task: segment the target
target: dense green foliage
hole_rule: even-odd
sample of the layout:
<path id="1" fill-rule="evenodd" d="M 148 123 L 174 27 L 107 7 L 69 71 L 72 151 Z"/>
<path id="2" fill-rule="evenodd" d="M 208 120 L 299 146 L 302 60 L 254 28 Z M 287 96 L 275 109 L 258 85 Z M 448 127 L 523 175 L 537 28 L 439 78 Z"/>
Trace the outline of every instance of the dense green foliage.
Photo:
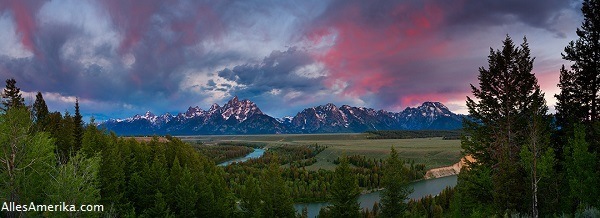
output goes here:
<path id="1" fill-rule="evenodd" d="M 38 126 L 38 130 L 43 130 L 42 128 L 44 127 L 47 121 L 49 115 L 49 111 L 42 94 L 40 93 L 42 92 L 37 92 L 36 97 L 36 99 L 32 107 L 32 112 L 34 120 L 33 119 L 34 122 L 39 124 Z"/>
<path id="2" fill-rule="evenodd" d="M 365 133 L 369 134 L 366 139 L 403 139 L 418 138 L 422 138 L 441 137 L 445 139 L 459 139 L 461 135 L 464 135 L 464 132 L 460 130 L 379 130 L 377 131 L 368 131 Z"/>
<path id="3" fill-rule="evenodd" d="M 328 207 L 326 212 L 320 213 L 324 217 L 359 217 L 359 204 L 357 201 L 360 194 L 357 178 L 351 169 L 348 161 L 346 158 L 342 158 L 339 165 L 336 168 L 334 172 L 333 182 L 331 190 L 331 206 Z"/>
<path id="4" fill-rule="evenodd" d="M 439 195 L 433 196 L 429 195 L 417 200 L 410 199 L 405 204 L 406 212 L 399 215 L 399 217 L 431 217 L 435 218 L 442 217 L 451 217 L 452 214 L 448 213 L 451 211 L 450 205 L 452 200 L 455 193 L 455 189 L 453 188 L 447 187 L 438 194 Z M 361 216 L 369 218 L 374 217 L 388 217 L 381 212 L 380 204 L 376 202 L 373 206 L 371 210 L 367 209 L 361 211 Z"/>
<path id="5" fill-rule="evenodd" d="M 6 111 L 11 108 L 24 107 L 25 107 L 24 99 L 21 94 L 20 91 L 20 87 L 19 89 L 16 85 L 16 80 L 13 78 L 6 80 L 6 86 L 1 94 L 1 98 L 2 107 L 0 107 L 0 110 L 5 111 Z"/>
<path id="6" fill-rule="evenodd" d="M 64 116 L 57 112 L 46 114 L 47 107 L 40 93 L 31 111 L 25 106 L 8 107 L 5 113 L 0 113 L 0 180 L 3 184 L 0 188 L 0 200 L 21 205 L 32 203 L 39 204 L 57 204 L 62 202 L 77 207 L 84 204 L 99 204 L 104 206 L 102 212 L 92 212 L 72 211 L 43 213 L 44 216 L 56 217 L 97 217 L 101 216 L 118 217 L 244 217 L 244 212 L 237 209 L 235 196 L 225 181 L 225 172 L 213 162 L 198 152 L 192 146 L 172 137 L 165 142 L 160 142 L 156 137 L 148 142 L 140 142 L 133 139 L 120 138 L 98 129 L 93 121 L 78 132 L 80 114 L 77 103 L 75 118 L 66 111 Z M 260 180 L 254 188 L 253 196 L 260 196 L 258 202 L 261 206 L 262 217 L 291 217 L 296 216 L 288 189 L 276 161 L 265 170 L 260 172 Z M 41 216 L 42 212 L 35 211 L 21 212 L 4 212 L 0 215 L 8 217 Z M 77 137 L 81 138 L 78 146 Z"/>
<path id="7" fill-rule="evenodd" d="M 220 145 L 197 145 L 193 146 L 203 155 L 209 157 L 213 161 L 217 163 L 221 163 L 229 160 L 245 156 L 253 151 L 253 149 L 249 147 L 245 146 L 233 145 L 224 145 L 218 144 Z"/>
<path id="8" fill-rule="evenodd" d="M 572 134 L 575 124 L 582 123 L 586 126 L 586 138 L 593 145 L 596 152 L 600 152 L 600 128 L 597 124 L 600 119 L 600 60 L 599 56 L 600 50 L 600 8 L 600 2 L 593 0 L 584 0 L 582 8 L 583 16 L 584 20 L 580 28 L 576 31 L 578 39 L 569 43 L 565 48 L 562 57 L 572 63 L 569 70 L 563 66 L 560 70 L 560 82 L 558 86 L 562 89 L 556 97 L 558 101 L 556 106 L 557 112 L 557 122 L 562 128 L 563 134 Z"/>
<path id="9" fill-rule="evenodd" d="M 598 130 L 600 126 L 599 111 L 600 64 L 597 56 L 600 52 L 600 18 L 600 5 L 598 1 L 584 0 L 582 10 L 585 18 L 581 28 L 577 30 L 578 39 L 567 46 L 562 58 L 573 62 L 569 71 L 562 66 L 560 81 L 561 93 L 557 95 L 556 127 L 552 123 L 537 81 L 531 72 L 533 60 L 529 55 L 529 50 L 526 41 L 519 48 L 515 48 L 510 37 L 506 39 L 502 50 L 490 52 L 488 69 L 480 68 L 479 87 L 471 86 L 477 101 L 468 98 L 467 103 L 470 115 L 474 120 L 464 120 L 464 130 L 470 137 L 463 137 L 462 144 L 465 154 L 473 157 L 476 161 L 470 163 L 460 174 L 451 205 L 453 216 L 484 216 L 518 214 L 535 217 L 565 214 L 583 215 L 596 213 L 600 203 L 598 199 L 600 192 L 600 161 L 597 154 L 600 149 Z"/>
<path id="10" fill-rule="evenodd" d="M 597 197 L 600 196 L 600 188 L 598 188 L 598 184 L 600 184 L 600 178 L 598 174 L 598 169 L 597 165 L 598 161 L 596 153 L 589 152 L 589 143 L 585 141 L 584 127 L 577 125 L 575 127 L 574 138 L 569 139 L 569 141 L 565 149 L 565 161 L 566 175 L 568 179 L 568 184 L 570 195 L 569 197 L 572 202 L 579 207 L 595 206 L 600 205 L 600 199 Z"/>
<path id="11" fill-rule="evenodd" d="M 584 23 L 577 31 L 578 39 L 567 46 L 562 58 L 572 62 L 570 69 L 561 68 L 556 120 L 554 124 L 533 71 L 533 61 L 526 38 L 519 47 L 507 36 L 500 51 L 491 49 L 487 67 L 479 68 L 479 86 L 471 85 L 473 98 L 467 98 L 470 119 L 465 119 L 463 131 L 368 131 L 367 139 L 398 139 L 428 137 L 461 138 L 463 153 L 473 158 L 459 174 L 457 187 L 446 189 L 438 195 L 407 201 L 409 182 L 423 178 L 426 165 L 403 161 L 394 147 L 386 160 L 355 154 L 336 159 L 335 152 L 323 152 L 328 146 L 295 144 L 276 146 L 254 143 L 232 142 L 216 145 L 191 145 L 169 135 L 163 142 L 156 137 L 149 141 L 137 141 L 133 138 L 122 138 L 98 128 L 92 119 L 88 125 L 84 125 L 77 98 L 74 114 L 49 111 L 41 93 L 37 93 L 35 102 L 29 106 L 25 104 L 15 80 L 8 79 L 2 93 L 0 123 L 0 201 L 18 204 L 98 204 L 105 206 L 102 212 L 67 211 L 63 212 L 0 212 L 1 217 L 274 217 L 296 217 L 293 202 L 329 201 L 332 205 L 320 211 L 322 217 L 480 217 L 516 216 L 547 217 L 555 216 L 596 217 L 600 206 L 600 77 L 600 1 L 583 0 Z M 361 212 L 357 200 L 361 192 L 382 189 L 381 202 Z M 253 150 L 249 147 L 263 147 L 267 150 L 262 157 L 218 168 L 215 163 L 247 155 Z M 336 167 L 335 171 L 305 169 L 320 160 Z M 330 159 L 317 159 L 318 154 L 332 154 Z"/>
<path id="12" fill-rule="evenodd" d="M 46 181 L 50 181 L 51 176 L 57 176 L 47 172 L 52 172 L 55 166 L 54 145 L 47 133 L 39 132 L 33 132 L 32 124 L 29 111 L 24 107 L 14 107 L 8 109 L 5 114 L 0 114 L 0 164 L 0 181 L 3 183 L 0 186 L 0 201 L 5 202 L 14 202 L 21 205 L 33 202 L 40 204 L 44 203 L 51 196 L 42 194 L 48 185 Z M 8 217 L 13 217 L 20 216 L 18 212 L 3 212 Z"/>
<path id="13" fill-rule="evenodd" d="M 285 184 L 285 182 L 281 176 L 280 168 L 277 162 L 273 162 L 268 165 L 267 170 L 263 174 L 261 178 L 260 188 L 262 193 L 261 197 L 262 204 L 261 209 L 261 213 L 263 217 L 291 217 L 295 216 L 295 211 L 293 207 L 293 202 L 291 196 L 290 198 L 289 189 Z"/>
<path id="14" fill-rule="evenodd" d="M 556 107 L 557 112 L 556 117 L 558 128 L 555 134 L 553 146 L 556 151 L 559 162 L 555 170 L 559 187 L 571 187 L 561 189 L 560 194 L 557 199 L 562 211 L 571 212 L 575 210 L 581 210 L 589 206 L 600 207 L 598 196 L 600 192 L 600 185 L 586 186 L 592 183 L 598 183 L 600 179 L 600 135 L 600 59 L 598 55 L 600 51 L 600 2 L 592 0 L 584 0 L 582 7 L 584 21 L 576 31 L 578 38 L 571 42 L 564 48 L 563 59 L 572 62 L 569 70 L 563 66 L 560 70 L 560 84 L 561 92 L 555 96 L 558 101 Z"/>
<path id="15" fill-rule="evenodd" d="M 226 180 L 236 195 L 243 195 L 244 185 L 249 178 L 258 178 L 267 166 L 272 162 L 276 161 L 285 166 L 282 171 L 282 175 L 287 184 L 290 188 L 290 193 L 294 202 L 304 202 L 327 201 L 331 199 L 331 191 L 334 180 L 334 172 L 321 169 L 316 171 L 308 170 L 302 165 L 313 159 L 325 146 L 309 145 L 303 146 L 295 145 L 285 148 L 269 149 L 262 157 L 255 159 L 251 159 L 242 163 L 235 163 L 224 167 L 226 174 Z M 368 159 L 364 156 L 360 155 L 353 155 L 346 157 L 351 166 L 351 170 L 356 177 L 360 188 L 364 190 L 372 190 L 381 188 L 382 186 L 380 181 L 383 176 L 383 160 Z M 411 181 L 422 179 L 426 171 L 425 165 L 412 163 L 404 163 L 408 180 Z M 335 164 L 339 164 L 339 159 L 334 161 Z"/>
<path id="16" fill-rule="evenodd" d="M 406 205 L 404 201 L 407 199 L 412 190 L 408 188 L 409 181 L 409 169 L 406 168 L 403 161 L 399 159 L 398 154 L 392 146 L 390 157 L 386 160 L 383 172 L 383 177 L 382 181 L 384 190 L 382 190 L 381 197 L 381 215 L 384 217 L 399 217 L 403 216 L 406 210 Z"/>
<path id="17" fill-rule="evenodd" d="M 476 201 L 493 205 L 494 211 L 501 213 L 508 211 L 527 212 L 531 202 L 527 200 L 531 192 L 529 185 L 527 170 L 521 163 L 521 150 L 531 153 L 531 149 L 524 149 L 524 145 L 532 143 L 541 147 L 540 140 L 529 140 L 534 132 L 528 126 L 531 116 L 544 115 L 547 111 L 544 100 L 535 76 L 531 72 L 533 64 L 526 38 L 519 48 L 514 45 L 511 38 L 507 36 L 503 43 L 503 50 L 490 50 L 489 61 L 489 68 L 479 68 L 479 87 L 471 86 L 473 94 L 477 101 L 467 97 L 467 105 L 470 115 L 474 120 L 464 120 L 464 131 L 468 133 L 471 137 L 463 137 L 462 146 L 466 155 L 472 156 L 477 162 L 468 164 L 472 171 L 463 172 L 466 174 L 480 172 L 488 172 L 492 179 L 488 180 L 466 176 L 459 178 L 464 179 L 472 178 L 476 181 L 465 181 L 468 183 L 491 182 L 491 184 L 484 184 L 483 187 L 492 187 L 492 190 L 486 190 L 491 196 L 484 196 Z M 466 184 L 458 189 L 468 193 L 468 196 L 474 195 L 478 188 Z M 539 152 L 537 147 L 533 156 L 537 157 Z"/>

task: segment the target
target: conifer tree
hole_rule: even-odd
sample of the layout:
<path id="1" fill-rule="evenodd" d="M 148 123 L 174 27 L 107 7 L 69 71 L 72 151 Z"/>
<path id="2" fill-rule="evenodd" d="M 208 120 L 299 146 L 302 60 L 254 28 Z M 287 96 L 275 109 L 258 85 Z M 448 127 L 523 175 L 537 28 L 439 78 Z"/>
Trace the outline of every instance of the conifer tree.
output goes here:
<path id="1" fill-rule="evenodd" d="M 573 62 L 568 70 L 563 65 L 560 71 L 560 81 L 558 85 L 562 90 L 556 97 L 558 101 L 556 107 L 557 111 L 557 124 L 566 132 L 573 132 L 573 126 L 577 123 L 582 122 L 586 125 L 588 141 L 597 153 L 600 151 L 600 125 L 597 124 L 600 120 L 600 29 L 600 2 L 596 0 L 584 0 L 582 9 L 584 20 L 581 26 L 576 32 L 579 38 L 575 41 L 571 41 L 562 54 L 563 59 Z M 562 135 L 570 135 L 570 133 L 566 133 Z"/>
<path id="2" fill-rule="evenodd" d="M 408 169 L 407 171 L 403 161 L 399 159 L 397 151 L 392 146 L 389 158 L 386 160 L 383 171 L 382 185 L 384 189 L 381 194 L 381 212 L 384 217 L 402 217 L 407 208 L 405 201 L 408 197 L 408 195 L 413 191 L 409 189 Z"/>
<path id="3" fill-rule="evenodd" d="M 258 179 L 257 179 L 249 175 L 244 183 L 244 187 L 242 191 L 241 198 L 241 202 L 240 207 L 245 218 L 246 217 L 252 217 L 254 218 L 261 217 L 261 212 L 260 210 L 262 206 L 262 197 Z"/>
<path id="4" fill-rule="evenodd" d="M 136 214 L 140 214 L 144 209 L 150 207 L 153 199 L 153 194 L 150 189 L 150 185 L 146 178 L 141 176 L 146 172 L 148 167 L 147 164 L 143 164 L 144 170 L 139 172 L 134 172 L 130 177 L 130 179 L 127 185 L 126 195 L 128 200 L 132 203 Z"/>
<path id="5" fill-rule="evenodd" d="M 295 217 L 295 210 L 293 207 L 293 203 L 291 198 L 289 189 L 286 185 L 282 177 L 277 160 L 269 164 L 261 180 L 261 187 L 263 199 L 263 207 L 261 208 L 261 212 L 263 217 Z"/>
<path id="6" fill-rule="evenodd" d="M 175 203 L 177 204 L 175 208 L 178 212 L 180 217 L 197 217 L 195 212 L 198 195 L 196 191 L 196 182 L 189 168 L 185 167 L 183 170 L 182 175 L 179 181 L 174 190 L 175 196 Z"/>
<path id="7" fill-rule="evenodd" d="M 585 132 L 584 127 L 580 125 L 576 125 L 574 131 L 574 137 L 570 139 L 565 150 L 567 175 L 569 187 L 570 187 L 570 196 L 573 202 L 573 206 L 579 209 L 583 209 L 590 206 L 600 206 L 600 201 L 597 197 L 600 196 L 600 189 L 597 184 L 600 184 L 600 179 L 598 174 L 596 165 L 598 160 L 596 154 L 588 151 L 589 144 L 585 139 Z"/>
<path id="8" fill-rule="evenodd" d="M 211 185 L 211 189 L 214 200 L 214 205 L 212 205 L 212 212 L 213 216 L 223 215 L 226 216 L 231 216 L 236 208 L 235 202 L 233 194 L 229 188 L 224 178 L 225 177 L 224 172 L 221 168 L 218 168 L 214 165 L 210 165 L 211 171 L 208 172 L 209 176 L 209 181 Z M 286 189 L 288 198 L 289 196 L 289 190 Z"/>
<path id="9" fill-rule="evenodd" d="M 526 38 L 519 48 L 514 45 L 512 40 L 508 35 L 503 42 L 503 49 L 494 51 L 492 48 L 488 57 L 489 68 L 479 68 L 479 87 L 471 86 L 473 94 L 477 101 L 467 97 L 467 106 L 472 120 L 465 119 L 463 123 L 465 132 L 471 137 L 463 137 L 462 147 L 466 155 L 471 155 L 477 162 L 468 164 L 470 168 L 476 171 L 481 170 L 476 168 L 490 168 L 491 172 L 493 187 L 492 193 L 497 212 L 512 211 L 526 212 L 528 203 L 526 195 L 528 189 L 521 184 L 526 183 L 527 174 L 522 165 L 516 164 L 520 162 L 520 152 L 523 145 L 527 143 L 528 133 L 527 125 L 533 105 L 544 105 L 543 96 L 532 70 L 534 58 L 530 57 L 530 52 Z M 474 178 L 466 176 L 464 178 Z"/>
<path id="10" fill-rule="evenodd" d="M 73 151 L 75 152 L 79 151 L 82 145 L 83 133 L 84 132 L 83 125 L 84 125 L 82 116 L 80 113 L 79 103 L 78 98 L 76 98 L 75 107 L 75 114 L 73 118 L 74 124 L 73 137 L 74 135 L 74 142 L 73 147 L 74 145 Z"/>
<path id="11" fill-rule="evenodd" d="M 121 146 L 114 145 L 108 146 L 103 150 L 101 152 L 102 161 L 100 171 L 99 170 L 100 192 L 102 197 L 101 202 L 108 207 L 112 205 L 118 212 L 124 212 L 123 210 L 125 206 L 124 196 L 125 190 L 125 177 L 124 170 L 125 164 L 119 151 Z M 96 156 L 96 153 L 92 154 Z M 86 153 L 85 155 L 90 155 Z"/>
<path id="12" fill-rule="evenodd" d="M 176 190 L 177 186 L 180 185 L 180 181 L 183 175 L 183 170 L 177 156 L 173 161 L 172 166 L 170 170 L 168 178 L 169 182 L 169 190 Z M 166 193 L 167 201 L 170 205 L 170 208 L 176 209 L 177 205 L 176 198 L 177 198 L 177 194 L 175 191 L 171 191 Z"/>
<path id="13" fill-rule="evenodd" d="M 67 163 L 70 157 L 76 153 L 73 151 L 74 137 L 73 132 L 75 127 L 73 117 L 67 110 L 65 112 L 62 118 L 56 121 L 60 121 L 57 125 L 56 133 L 51 135 L 56 139 L 57 153 L 60 163 Z"/>
<path id="14" fill-rule="evenodd" d="M 13 78 L 6 80 L 6 86 L 3 91 L 1 95 L 2 101 L 2 107 L 0 108 L 2 111 L 6 111 L 11 108 L 20 107 L 25 107 L 24 99 L 21 94 L 20 91 L 20 87 L 19 89 L 16 85 L 16 80 Z"/>
<path id="15" fill-rule="evenodd" d="M 34 121 L 38 126 L 41 131 L 45 126 L 47 122 L 47 118 L 49 115 L 49 111 L 41 92 L 37 92 L 36 97 L 36 99 L 33 105 L 32 112 L 34 115 Z"/>
<path id="16" fill-rule="evenodd" d="M 558 177 L 561 178 L 559 187 L 569 187 L 571 175 L 586 174 L 582 172 L 575 172 L 574 170 L 584 168 L 573 168 L 573 163 L 568 160 L 573 151 L 573 142 L 582 133 L 575 133 L 578 128 L 584 131 L 585 141 L 589 152 L 600 154 L 600 29 L 600 2 L 595 0 L 583 0 L 582 11 L 584 19 L 580 27 L 576 31 L 578 38 L 567 45 L 562 54 L 563 59 L 571 62 L 569 70 L 563 65 L 560 70 L 560 78 L 558 86 L 562 91 L 555 96 L 558 100 L 556 106 L 556 123 L 558 127 L 557 136 L 553 142 L 557 157 L 561 158 L 558 169 Z M 570 205 L 574 203 L 572 199 L 567 199 L 566 196 L 573 195 L 569 189 L 563 188 L 560 197 L 560 205 Z M 600 161 L 594 164 L 600 167 Z M 596 168 L 596 177 L 600 172 Z M 563 208 L 568 211 L 574 208 Z M 576 127 L 582 123 L 584 127 Z"/>
<path id="17" fill-rule="evenodd" d="M 146 217 L 150 218 L 157 217 L 170 218 L 175 217 L 168 206 L 164 196 L 159 190 L 154 196 L 154 206 L 144 211 L 144 212 L 141 217 Z"/>
<path id="18" fill-rule="evenodd" d="M 342 157 L 334 172 L 333 182 L 331 190 L 332 199 L 328 214 L 332 217 L 359 217 L 360 213 L 360 207 L 358 201 L 358 199 L 360 192 L 356 175 L 350 167 L 347 157 Z"/>
<path id="19" fill-rule="evenodd" d="M 151 190 L 155 191 L 159 191 L 163 193 L 167 193 L 169 188 L 168 173 L 166 162 L 164 154 L 164 150 L 161 152 L 157 152 L 154 157 L 154 159 L 151 164 L 149 169 L 148 176 L 149 181 L 151 181 Z"/>
<path id="20" fill-rule="evenodd" d="M 82 147 L 80 152 L 87 157 L 91 157 L 98 153 L 102 152 L 104 149 L 108 149 L 109 139 L 107 135 L 103 132 L 97 128 L 93 118 L 92 118 L 89 125 L 85 129 L 82 139 Z"/>

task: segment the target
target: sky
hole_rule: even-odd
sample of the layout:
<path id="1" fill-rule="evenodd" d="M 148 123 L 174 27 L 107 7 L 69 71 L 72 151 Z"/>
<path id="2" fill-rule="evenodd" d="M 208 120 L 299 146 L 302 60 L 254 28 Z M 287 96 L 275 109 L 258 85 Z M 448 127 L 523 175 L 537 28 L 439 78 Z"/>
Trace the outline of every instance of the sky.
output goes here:
<path id="1" fill-rule="evenodd" d="M 132 1 L 110 0 L 0 0 L 0 79 L 15 78 L 27 103 L 33 103 L 37 91 L 42 93 L 51 111 L 73 111 L 75 98 L 79 98 L 81 111 L 85 119 L 94 117 L 98 120 L 128 117 L 150 111 L 156 114 L 185 112 L 189 106 L 198 106 L 206 110 L 214 103 L 222 105 L 234 96 L 254 101 L 263 112 L 274 117 L 292 116 L 303 109 L 328 103 L 375 108 L 398 112 L 426 101 L 440 101 L 455 112 L 466 114 L 465 99 L 471 92 L 469 84 L 477 84 L 478 68 L 487 66 L 487 57 L 491 49 L 500 49 L 507 34 L 519 45 L 526 36 L 534 59 L 534 70 L 552 112 L 554 108 L 560 65 L 571 65 L 561 59 L 561 53 L 569 42 L 577 39 L 575 32 L 583 20 L 580 0 L 395 0 L 391 1 L 321 0 L 286 1 L 272 0 L 209 1 L 191 0 L 148 0 Z"/>

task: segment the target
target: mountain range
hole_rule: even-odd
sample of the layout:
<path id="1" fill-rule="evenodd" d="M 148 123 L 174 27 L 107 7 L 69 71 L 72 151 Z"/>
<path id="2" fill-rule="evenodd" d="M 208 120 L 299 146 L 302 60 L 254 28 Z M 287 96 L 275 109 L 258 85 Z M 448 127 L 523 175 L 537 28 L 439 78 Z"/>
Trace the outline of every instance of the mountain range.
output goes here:
<path id="1" fill-rule="evenodd" d="M 246 99 L 240 101 L 236 95 L 224 105 L 213 104 L 207 111 L 197 107 L 189 107 L 186 112 L 175 115 L 170 114 L 156 115 L 150 112 L 124 119 L 111 119 L 99 125 L 119 135 L 151 135 L 156 134 L 160 135 L 169 134 L 173 135 L 228 134 L 282 134 L 305 133 L 345 133 L 362 132 L 370 130 L 449 130 L 461 128 L 463 115 L 455 114 L 440 102 L 425 102 L 420 106 L 414 108 L 408 107 L 400 112 L 391 112 L 369 108 L 344 105 L 340 107 L 330 103 L 305 109 L 292 117 L 274 118 L 263 113 L 254 102 Z"/>

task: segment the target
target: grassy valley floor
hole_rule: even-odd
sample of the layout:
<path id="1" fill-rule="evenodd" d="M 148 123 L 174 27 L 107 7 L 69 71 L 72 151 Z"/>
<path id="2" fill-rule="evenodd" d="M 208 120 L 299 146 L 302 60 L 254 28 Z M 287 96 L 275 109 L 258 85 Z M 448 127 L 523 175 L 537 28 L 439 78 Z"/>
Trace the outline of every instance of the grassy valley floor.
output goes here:
<path id="1" fill-rule="evenodd" d="M 309 170 L 316 170 L 321 169 L 332 170 L 337 166 L 333 163 L 337 158 L 342 156 L 363 155 L 367 158 L 371 159 L 385 159 L 388 155 L 392 145 L 399 153 L 400 158 L 409 161 L 413 161 L 417 164 L 425 164 L 427 169 L 437 168 L 452 165 L 461 160 L 460 147 L 460 140 L 446 140 L 441 137 L 433 138 L 399 139 L 367 139 L 368 134 L 358 133 L 360 134 L 300 134 L 278 135 L 243 135 L 195 136 L 184 136 L 180 137 L 182 140 L 192 142 L 200 142 L 204 144 L 214 144 L 226 142 L 243 143 L 258 145 L 263 146 L 266 150 L 282 146 L 305 145 L 312 145 L 317 144 L 321 146 L 327 146 L 327 148 L 316 156 L 317 162 L 305 168 Z"/>

